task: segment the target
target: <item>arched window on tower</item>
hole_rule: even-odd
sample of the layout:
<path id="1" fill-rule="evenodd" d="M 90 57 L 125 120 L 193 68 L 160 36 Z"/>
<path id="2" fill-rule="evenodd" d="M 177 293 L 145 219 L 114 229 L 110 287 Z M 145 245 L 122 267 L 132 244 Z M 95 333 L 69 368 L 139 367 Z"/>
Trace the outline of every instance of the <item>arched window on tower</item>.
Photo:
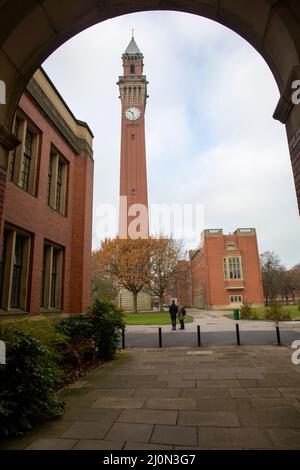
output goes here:
<path id="1" fill-rule="evenodd" d="M 135 64 L 131 64 L 130 67 L 130 72 L 131 74 L 135 74 Z"/>

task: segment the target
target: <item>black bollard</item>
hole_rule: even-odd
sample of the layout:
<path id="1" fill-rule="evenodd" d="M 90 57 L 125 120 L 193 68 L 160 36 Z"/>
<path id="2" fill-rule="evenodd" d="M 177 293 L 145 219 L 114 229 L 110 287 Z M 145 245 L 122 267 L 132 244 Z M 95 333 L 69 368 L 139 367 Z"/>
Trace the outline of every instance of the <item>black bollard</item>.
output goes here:
<path id="1" fill-rule="evenodd" d="M 236 331 L 237 341 L 237 345 L 240 346 L 240 336 L 239 325 L 240 324 L 236 323 Z"/>
<path id="2" fill-rule="evenodd" d="M 125 328 L 122 328 L 122 349 L 124 350 L 126 346 L 125 343 Z"/>
<path id="3" fill-rule="evenodd" d="M 160 326 L 159 331 L 159 348 L 162 348 L 162 329 Z"/>
<path id="4" fill-rule="evenodd" d="M 281 346 L 281 340 L 280 333 L 279 322 L 275 322 L 276 330 L 277 340 L 278 346 Z"/>
<path id="5" fill-rule="evenodd" d="M 202 345 L 201 340 L 201 334 L 200 325 L 198 325 L 197 328 L 198 346 L 199 347 L 203 346 Z"/>

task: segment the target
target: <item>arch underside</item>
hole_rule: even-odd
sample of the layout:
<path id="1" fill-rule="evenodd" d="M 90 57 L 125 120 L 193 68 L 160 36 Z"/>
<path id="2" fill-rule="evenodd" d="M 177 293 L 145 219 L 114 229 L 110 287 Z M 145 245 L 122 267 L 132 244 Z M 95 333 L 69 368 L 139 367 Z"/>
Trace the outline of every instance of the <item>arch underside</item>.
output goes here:
<path id="1" fill-rule="evenodd" d="M 168 10 L 186 12 L 206 17 L 226 26 L 237 33 L 250 43 L 262 56 L 270 68 L 277 83 L 281 96 L 274 117 L 287 125 L 288 138 L 292 146 L 292 160 L 298 197 L 300 202 L 300 152 L 294 147 L 299 145 L 300 121 L 300 106 L 292 106 L 290 96 L 291 82 L 300 76 L 300 2 L 296 0 L 169 0 L 30 0 L 0 0 L 0 80 L 5 81 L 7 90 L 7 104 L 0 106 L 0 143 L 8 148 L 14 145 L 12 137 L 9 133 L 17 103 L 28 82 L 36 70 L 50 54 L 66 41 L 83 30 L 102 21 L 125 14 L 153 10 Z M 4 165 L 3 161 L 4 157 L 0 154 L 0 165 Z"/>

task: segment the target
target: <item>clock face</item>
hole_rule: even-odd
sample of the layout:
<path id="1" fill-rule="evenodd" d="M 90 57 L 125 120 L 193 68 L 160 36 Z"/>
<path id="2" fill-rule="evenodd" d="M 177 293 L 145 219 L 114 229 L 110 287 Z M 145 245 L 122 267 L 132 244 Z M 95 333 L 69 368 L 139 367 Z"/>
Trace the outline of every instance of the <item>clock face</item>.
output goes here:
<path id="1" fill-rule="evenodd" d="M 140 117 L 141 113 L 141 112 L 138 108 L 132 107 L 128 109 L 127 110 L 125 113 L 126 118 L 131 121 L 135 121 L 136 120 Z"/>

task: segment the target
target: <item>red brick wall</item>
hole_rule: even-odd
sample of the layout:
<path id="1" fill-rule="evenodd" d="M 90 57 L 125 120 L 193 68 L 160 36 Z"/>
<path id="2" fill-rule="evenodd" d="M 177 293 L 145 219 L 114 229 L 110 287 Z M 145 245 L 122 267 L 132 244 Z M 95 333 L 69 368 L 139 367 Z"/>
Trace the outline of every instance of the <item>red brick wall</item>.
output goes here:
<path id="1" fill-rule="evenodd" d="M 200 299 L 202 298 L 203 294 L 202 283 L 203 285 L 202 265 L 201 261 L 202 255 L 201 251 L 199 250 L 194 252 L 190 252 L 190 304 L 194 306 L 199 306 Z"/>
<path id="2" fill-rule="evenodd" d="M 298 202 L 299 214 L 300 212 L 300 129 L 299 129 L 294 138 L 291 140 L 290 145 L 290 149 L 291 159 L 294 177 L 297 197 Z"/>
<path id="3" fill-rule="evenodd" d="M 6 170 L 0 167 L 0 246 L 2 246 L 3 228 L 4 204 L 5 198 L 6 182 L 7 174 Z"/>
<path id="4" fill-rule="evenodd" d="M 40 294 L 43 250 L 44 238 L 65 247 L 65 260 L 63 282 L 64 287 L 63 308 L 64 312 L 77 313 L 81 312 L 87 307 L 90 285 L 89 279 L 90 273 L 91 240 L 92 232 L 91 222 L 92 218 L 91 210 L 92 204 L 92 161 L 87 157 L 78 157 L 56 130 L 34 104 L 28 96 L 24 94 L 20 102 L 20 107 L 30 118 L 42 132 L 42 137 L 39 172 L 38 177 L 38 194 L 35 198 L 12 183 L 8 181 L 4 209 L 4 220 L 33 234 L 32 261 L 33 270 L 28 299 L 28 310 L 33 313 L 38 313 L 40 309 Z M 67 207 L 66 216 L 62 216 L 47 206 L 47 191 L 49 160 L 51 143 L 53 144 L 69 162 L 69 173 Z"/>
<path id="5" fill-rule="evenodd" d="M 85 311 L 90 304 L 91 286 L 91 254 L 92 248 L 91 244 L 92 240 L 92 201 L 93 179 L 93 162 L 90 157 L 83 156 L 75 157 L 74 166 L 75 177 L 74 182 L 76 190 L 74 193 L 74 204 L 72 240 L 72 255 L 71 270 L 72 274 L 71 283 L 71 290 L 72 294 L 70 302 L 70 312 Z"/>
<path id="6" fill-rule="evenodd" d="M 221 235 L 215 236 L 205 236 L 204 240 L 205 268 L 205 273 L 208 301 L 209 305 L 225 305 L 229 304 L 229 295 L 242 295 L 244 299 L 253 304 L 264 304 L 260 269 L 259 262 L 259 258 L 256 235 L 252 234 L 246 235 L 239 235 L 225 236 Z M 224 256 L 242 256 L 243 280 L 235 280 L 225 281 L 224 277 L 223 260 Z M 226 242 L 234 241 L 236 245 L 236 251 L 226 251 Z M 243 286 L 244 290 L 226 290 L 225 287 L 236 287 Z"/>

